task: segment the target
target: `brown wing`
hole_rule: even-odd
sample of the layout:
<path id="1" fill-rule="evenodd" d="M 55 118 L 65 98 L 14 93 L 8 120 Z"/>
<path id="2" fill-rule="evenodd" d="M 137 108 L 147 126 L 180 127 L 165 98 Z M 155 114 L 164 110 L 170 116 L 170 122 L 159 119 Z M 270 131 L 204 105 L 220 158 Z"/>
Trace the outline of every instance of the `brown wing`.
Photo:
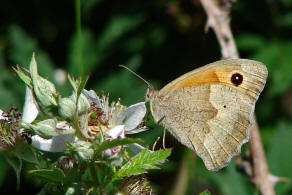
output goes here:
<path id="1" fill-rule="evenodd" d="M 172 82 L 172 85 L 168 85 L 159 92 L 156 96 L 151 99 L 151 110 L 155 120 L 158 121 L 163 118 L 161 122 L 179 141 L 195 151 L 203 160 L 206 166 L 210 170 L 217 170 L 227 165 L 232 157 L 240 152 L 240 148 L 242 144 L 248 141 L 250 128 L 253 123 L 253 115 L 255 103 L 264 86 L 267 72 L 264 66 L 256 63 L 254 69 L 252 66 L 242 67 L 244 66 L 230 68 L 231 66 L 227 64 L 225 65 L 209 65 L 203 68 L 198 72 L 196 70 L 185 75 Z M 225 73 L 226 76 L 214 76 L 205 80 L 217 78 L 218 82 L 201 82 L 194 83 L 190 78 L 199 81 L 201 79 L 201 72 L 207 75 L 213 71 L 212 75 L 217 75 L 220 71 Z M 243 75 L 243 79 L 240 85 L 235 86 L 227 77 L 232 77 L 234 73 L 239 73 Z M 227 83 L 223 82 L 223 78 L 227 82 Z M 188 83 L 192 82 L 193 86 Z"/>

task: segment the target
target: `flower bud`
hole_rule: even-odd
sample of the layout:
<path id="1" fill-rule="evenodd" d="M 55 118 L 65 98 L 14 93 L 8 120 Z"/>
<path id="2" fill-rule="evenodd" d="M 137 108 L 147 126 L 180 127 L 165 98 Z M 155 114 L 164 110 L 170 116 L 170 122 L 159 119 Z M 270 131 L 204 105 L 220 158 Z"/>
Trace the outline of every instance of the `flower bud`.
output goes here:
<path id="1" fill-rule="evenodd" d="M 38 128 L 37 131 L 40 135 L 42 135 L 47 138 L 51 138 L 50 137 L 58 135 L 56 128 L 56 120 L 52 119 L 49 119 L 42 121 L 38 123 L 37 122 L 36 128 Z"/>
<path id="2" fill-rule="evenodd" d="M 60 98 L 59 100 L 58 111 L 59 115 L 65 119 L 71 119 L 71 121 L 74 117 L 76 110 L 76 101 L 73 100 L 76 98 L 72 98 L 72 96 L 68 98 Z"/>
<path id="3" fill-rule="evenodd" d="M 80 94 L 78 101 L 78 114 L 80 115 L 86 113 L 89 108 L 90 108 L 90 104 L 88 100 L 84 94 Z"/>
<path id="4" fill-rule="evenodd" d="M 42 121 L 34 125 L 27 123 L 23 122 L 22 121 L 21 126 L 27 129 L 32 129 L 37 134 L 45 138 L 50 138 L 54 136 L 58 135 L 56 128 L 56 124 L 57 124 L 56 120 L 52 119 L 48 119 L 43 121 Z"/>
<path id="5" fill-rule="evenodd" d="M 92 159 L 93 155 L 94 155 L 94 151 L 91 147 L 91 143 L 84 141 L 78 141 L 76 142 L 71 144 L 71 146 L 73 150 L 74 151 L 75 151 L 79 159 L 80 158 L 82 160 L 88 160 Z"/>

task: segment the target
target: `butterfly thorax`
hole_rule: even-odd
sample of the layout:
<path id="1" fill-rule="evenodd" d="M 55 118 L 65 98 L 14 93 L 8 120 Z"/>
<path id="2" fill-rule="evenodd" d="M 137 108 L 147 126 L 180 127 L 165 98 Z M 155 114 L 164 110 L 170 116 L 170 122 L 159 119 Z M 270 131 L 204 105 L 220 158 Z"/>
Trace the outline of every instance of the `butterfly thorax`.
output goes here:
<path id="1" fill-rule="evenodd" d="M 150 89 L 148 88 L 145 95 L 145 102 L 149 102 L 150 104 L 150 109 L 156 123 L 157 122 L 160 120 L 156 113 L 157 113 L 155 109 L 157 104 L 159 103 L 160 92 L 156 90 Z"/>

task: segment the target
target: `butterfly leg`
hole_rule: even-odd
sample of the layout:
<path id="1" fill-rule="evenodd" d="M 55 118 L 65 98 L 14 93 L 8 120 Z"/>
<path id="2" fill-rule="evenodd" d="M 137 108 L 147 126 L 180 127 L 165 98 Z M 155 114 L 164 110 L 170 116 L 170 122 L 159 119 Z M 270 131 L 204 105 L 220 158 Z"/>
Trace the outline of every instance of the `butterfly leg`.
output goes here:
<path id="1" fill-rule="evenodd" d="M 155 148 L 157 144 L 160 139 L 160 136 L 159 136 L 154 143 L 152 149 L 152 151 L 155 151 Z"/>
<path id="2" fill-rule="evenodd" d="M 163 117 L 159 119 L 156 123 L 159 125 L 160 125 L 160 124 L 165 117 L 164 115 Z"/>
<path id="3" fill-rule="evenodd" d="M 165 149 L 165 141 L 166 129 L 164 127 L 163 138 L 163 149 Z"/>

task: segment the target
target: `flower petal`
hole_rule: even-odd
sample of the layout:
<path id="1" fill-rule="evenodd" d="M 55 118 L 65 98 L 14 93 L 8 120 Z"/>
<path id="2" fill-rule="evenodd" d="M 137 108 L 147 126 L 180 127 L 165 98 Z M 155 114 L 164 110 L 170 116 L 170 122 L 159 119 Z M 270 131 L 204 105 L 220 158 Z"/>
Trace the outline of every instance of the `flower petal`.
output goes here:
<path id="1" fill-rule="evenodd" d="M 130 131 L 134 129 L 140 124 L 141 124 L 146 113 L 146 109 L 145 102 L 141 102 L 136 104 L 135 104 L 128 107 L 122 114 L 118 116 L 117 123 L 117 124 L 121 124 L 125 125 L 125 128 L 126 134 L 130 133 Z"/>
<path id="2" fill-rule="evenodd" d="M 51 152 L 60 152 L 64 151 L 67 147 L 65 143 L 66 142 L 70 142 L 74 141 L 75 137 L 74 135 L 62 135 L 54 136 L 53 138 L 49 139 L 45 139 L 37 135 L 33 136 L 32 137 L 32 145 L 40 150 Z"/>
<path id="3" fill-rule="evenodd" d="M 8 117 L 4 117 L 3 114 L 4 114 L 3 110 L 0 109 L 0 120 L 8 120 Z"/>
<path id="4" fill-rule="evenodd" d="M 149 128 L 145 126 L 137 129 L 135 129 L 131 130 L 126 132 L 126 134 L 134 134 L 139 133 L 144 131 L 149 130 Z"/>
<path id="5" fill-rule="evenodd" d="M 23 108 L 23 112 L 22 119 L 24 122 L 30 123 L 34 121 L 38 115 L 39 113 L 38 107 L 34 98 L 32 91 L 29 87 L 26 86 L 26 90 L 25 101 Z"/>
<path id="6" fill-rule="evenodd" d="M 141 144 L 134 143 L 132 144 L 127 145 L 128 148 L 130 148 L 130 150 L 136 154 L 140 152 L 146 148 L 140 145 Z"/>
<path id="7" fill-rule="evenodd" d="M 83 89 L 82 93 L 87 97 L 90 103 L 94 102 L 95 103 L 97 107 L 101 108 L 101 104 L 99 96 L 97 95 L 95 91 L 91 90 L 87 91 L 89 90 Z"/>
<path id="8" fill-rule="evenodd" d="M 109 139 L 114 139 L 119 138 L 117 137 L 123 138 L 125 137 L 124 128 L 126 126 L 122 125 L 118 125 L 106 131 L 106 134 L 111 138 Z"/>

